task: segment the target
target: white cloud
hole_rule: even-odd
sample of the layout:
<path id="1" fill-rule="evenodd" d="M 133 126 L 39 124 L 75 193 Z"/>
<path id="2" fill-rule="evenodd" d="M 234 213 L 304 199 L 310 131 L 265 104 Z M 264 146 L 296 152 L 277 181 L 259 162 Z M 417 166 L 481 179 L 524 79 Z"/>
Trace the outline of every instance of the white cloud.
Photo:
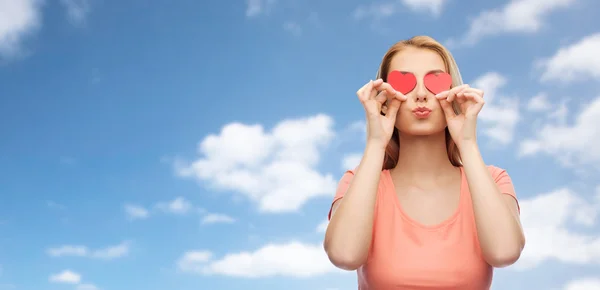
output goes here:
<path id="1" fill-rule="evenodd" d="M 76 284 L 80 283 L 81 279 L 81 275 L 77 273 L 70 270 L 65 270 L 57 274 L 52 275 L 49 277 L 49 281 L 55 283 Z"/>
<path id="2" fill-rule="evenodd" d="M 226 223 L 234 223 L 235 219 L 227 215 L 222 214 L 218 214 L 212 213 L 213 214 L 208 214 L 203 217 L 201 221 L 201 224 L 207 224 Z"/>
<path id="3" fill-rule="evenodd" d="M 117 245 L 101 249 L 94 250 L 90 250 L 88 247 L 79 245 L 65 245 L 58 247 L 54 248 L 50 248 L 46 251 L 49 256 L 56 257 L 72 256 L 81 257 L 88 257 L 97 259 L 110 260 L 126 256 L 130 250 L 130 242 L 125 241 Z"/>
<path id="4" fill-rule="evenodd" d="M 319 233 L 325 233 L 327 229 L 329 222 L 330 221 L 326 218 L 317 226 L 316 231 Z"/>
<path id="5" fill-rule="evenodd" d="M 530 99 L 527 105 L 527 109 L 530 111 L 537 112 L 541 112 L 550 110 L 552 107 L 548 99 L 547 94 L 543 93 L 540 93 Z"/>
<path id="6" fill-rule="evenodd" d="M 591 102 L 586 104 L 582 104 L 578 114 L 575 118 L 573 124 L 568 124 L 563 122 L 549 121 L 540 128 L 535 130 L 533 137 L 523 140 L 520 145 L 519 156 L 526 156 L 540 153 L 544 153 L 554 157 L 566 166 L 572 166 L 585 165 L 598 166 L 600 159 L 600 126 L 596 126 L 600 121 L 600 96 Z M 556 115 L 566 115 L 566 111 L 558 114 L 555 112 L 550 113 Z M 559 106 L 557 110 L 567 109 Z"/>
<path id="7" fill-rule="evenodd" d="M 110 260 L 126 256 L 129 253 L 130 249 L 130 243 L 126 241 L 117 245 L 93 251 L 90 256 L 93 258 L 101 259 L 106 260 Z"/>
<path id="8" fill-rule="evenodd" d="M 553 110 L 547 113 L 547 120 L 555 123 L 556 124 L 566 124 L 569 111 L 567 104 L 570 100 L 569 98 L 563 98 L 560 102 L 560 103 L 554 105 L 551 110 Z"/>
<path id="9" fill-rule="evenodd" d="M 71 270 L 65 270 L 57 274 L 51 275 L 48 280 L 53 283 L 72 284 L 77 285 L 75 289 L 78 290 L 98 290 L 99 288 L 93 284 L 87 283 L 81 283 L 82 278 L 81 274 L 75 272 Z"/>
<path id="10" fill-rule="evenodd" d="M 184 198 L 182 197 L 178 197 L 173 200 L 169 202 L 161 202 L 157 203 L 156 208 L 162 211 L 167 213 L 178 214 L 185 214 L 189 212 L 192 208 L 193 207 L 191 203 Z"/>
<path id="11" fill-rule="evenodd" d="M 77 256 L 82 257 L 87 256 L 89 252 L 88 248 L 84 246 L 72 245 L 66 245 L 56 248 L 51 248 L 47 250 L 48 255 L 55 257 L 68 256 Z"/>
<path id="12" fill-rule="evenodd" d="M 65 210 L 66 208 L 67 207 L 63 205 L 55 202 L 53 201 L 47 201 L 47 206 L 50 208 L 60 210 Z"/>
<path id="13" fill-rule="evenodd" d="M 76 290 L 98 290 L 99 288 L 93 284 L 85 283 L 87 284 L 81 284 L 77 285 Z"/>
<path id="14" fill-rule="evenodd" d="M 177 197 L 170 201 L 166 201 L 158 202 L 153 206 L 154 210 L 169 214 L 183 215 L 188 213 L 192 211 L 193 207 L 192 203 L 183 197 Z M 128 219 L 131 220 L 141 219 L 145 219 L 149 218 L 151 214 L 149 210 L 142 206 L 129 204 L 125 206 L 125 211 Z"/>
<path id="15" fill-rule="evenodd" d="M 177 164 L 177 172 L 184 177 L 192 177 L 204 182 L 214 189 L 238 192 L 258 203 L 260 210 L 264 212 L 287 212 L 297 210 L 310 199 L 321 196 L 330 196 L 334 193 L 337 183 L 331 175 L 321 174 L 316 168 L 320 159 L 320 151 L 330 143 L 334 136 L 332 119 L 324 114 L 311 117 L 281 121 L 269 133 L 260 125 L 249 125 L 238 123 L 232 123 L 223 127 L 220 135 L 209 135 L 200 142 L 199 148 L 200 158 L 188 164 Z"/>
<path id="16" fill-rule="evenodd" d="M 202 269 L 208 261 L 212 258 L 212 254 L 210 251 L 202 250 L 197 250 L 193 251 L 189 251 L 184 254 L 177 263 L 178 267 L 181 271 L 188 272 L 202 272 Z"/>
<path id="17" fill-rule="evenodd" d="M 544 26 L 544 22 L 547 16 L 558 10 L 567 8 L 573 4 L 576 0 L 510 0 L 505 6 L 483 11 L 476 17 L 471 20 L 469 29 L 465 36 L 459 41 L 450 40 L 450 43 L 454 45 L 473 45 L 485 36 L 514 33 L 533 33 L 537 32 Z"/>
<path id="18" fill-rule="evenodd" d="M 377 20 L 387 18 L 393 15 L 399 11 L 400 7 L 399 2 L 395 1 L 390 1 L 386 2 L 382 2 L 372 3 L 369 5 L 362 5 L 356 8 L 353 14 L 354 18 L 358 20 L 366 18 L 374 18 Z"/>
<path id="19" fill-rule="evenodd" d="M 585 37 L 577 42 L 561 48 L 552 56 L 546 59 L 540 61 L 536 64 L 544 70 L 541 76 L 541 81 L 547 82 L 548 81 L 566 83 L 591 81 L 591 79 L 600 80 L 600 57 L 597 56 L 600 49 L 600 33 L 596 33 Z"/>
<path id="20" fill-rule="evenodd" d="M 197 268 L 198 264 L 202 264 L 206 263 L 212 259 L 212 254 L 210 251 L 202 250 L 196 250 L 194 251 L 190 251 L 185 253 L 179 260 L 177 264 L 180 270 L 188 272 L 190 271 L 195 272 L 201 268 Z"/>
<path id="21" fill-rule="evenodd" d="M 310 245 L 297 242 L 291 242 L 286 244 L 269 244 L 253 252 L 244 252 L 227 254 L 223 258 L 216 260 L 212 258 L 212 253 L 205 251 L 197 251 L 185 253 L 182 258 L 178 261 L 179 269 L 186 272 L 207 275 L 221 275 L 252 278 L 278 276 L 299 277 L 311 277 L 328 273 L 337 272 L 342 272 L 331 264 L 321 244 Z"/>
<path id="22" fill-rule="evenodd" d="M 126 215 L 129 220 L 144 219 L 148 218 L 149 216 L 149 211 L 145 208 L 141 206 L 128 204 L 124 206 L 124 208 Z"/>
<path id="23" fill-rule="evenodd" d="M 356 121 L 350 124 L 349 124 L 347 129 L 350 131 L 356 131 L 366 134 L 367 129 L 366 124 L 367 123 L 363 120 L 358 120 L 360 121 Z"/>
<path id="24" fill-rule="evenodd" d="M 298 23 L 291 21 L 286 21 L 283 26 L 284 30 L 294 35 L 295 36 L 300 36 L 302 33 L 302 28 Z"/>
<path id="25" fill-rule="evenodd" d="M 377 2 L 366 5 L 362 5 L 356 8 L 353 14 L 354 18 L 360 20 L 360 19 L 369 18 L 377 20 L 385 19 L 405 10 L 407 8 L 414 12 L 421 13 L 427 13 L 434 16 L 439 16 L 442 12 L 444 4 L 448 1 L 444 0 L 393 0 L 391 1 Z"/>
<path id="26" fill-rule="evenodd" d="M 7 1 L 0 1 L 0 9 L 1 13 L 0 20 L 0 57 L 12 57 L 19 56 L 22 52 L 21 50 L 22 42 L 26 36 L 30 35 L 40 27 L 40 12 L 41 0 L 21 0 Z"/>
<path id="27" fill-rule="evenodd" d="M 358 145 L 363 144 L 366 140 L 367 129 L 365 119 L 361 120 L 357 120 L 345 126 L 343 130 L 341 130 L 336 139 L 338 145 L 341 144 L 350 144 L 353 146 L 357 145 L 357 142 L 358 141 L 362 142 Z"/>
<path id="28" fill-rule="evenodd" d="M 438 16 L 441 14 L 443 6 L 448 1 L 444 0 L 402 0 L 401 2 L 407 7 L 412 10 L 418 12 L 427 12 L 433 15 Z"/>
<path id="29" fill-rule="evenodd" d="M 0 283 L 0 290 L 11 290 L 18 289 L 16 285 L 15 284 L 5 283 Z"/>
<path id="30" fill-rule="evenodd" d="M 61 0 L 60 3 L 66 8 L 68 18 L 71 23 L 75 25 L 80 25 L 84 23 L 91 9 L 91 5 L 90 0 Z"/>
<path id="31" fill-rule="evenodd" d="M 517 98 L 505 96 L 500 94 L 500 89 L 506 85 L 507 81 L 505 77 L 495 72 L 489 72 L 476 79 L 470 86 L 484 91 L 484 98 L 486 102 L 478 117 L 482 125 L 483 133 L 495 143 L 501 145 L 507 145 L 513 142 L 516 125 L 520 121 L 519 102 Z"/>
<path id="32" fill-rule="evenodd" d="M 259 15 L 266 14 L 270 13 L 270 12 L 275 4 L 276 4 L 276 0 L 246 0 L 247 7 L 246 12 L 246 16 L 249 17 L 255 17 Z"/>
<path id="33" fill-rule="evenodd" d="M 597 224 L 597 218 L 600 213 L 600 186 L 593 197 L 579 195 L 566 188 L 561 188 L 549 193 L 537 195 L 529 199 L 525 199 L 520 202 L 521 208 L 521 218 L 527 240 L 527 244 L 519 261 L 514 265 L 513 270 L 525 270 L 533 268 L 549 260 L 554 260 L 570 264 L 587 264 L 600 262 L 600 235 L 577 231 L 572 225 L 591 228 Z"/>
<path id="34" fill-rule="evenodd" d="M 351 153 L 353 154 L 348 154 L 343 157 L 341 164 L 341 169 L 345 171 L 346 170 L 354 170 L 359 164 L 362 159 L 363 154 L 361 153 Z"/>
<path id="35" fill-rule="evenodd" d="M 588 278 L 583 278 L 571 281 L 564 287 L 564 290 L 600 290 L 600 278 L 592 277 L 586 277 Z"/>

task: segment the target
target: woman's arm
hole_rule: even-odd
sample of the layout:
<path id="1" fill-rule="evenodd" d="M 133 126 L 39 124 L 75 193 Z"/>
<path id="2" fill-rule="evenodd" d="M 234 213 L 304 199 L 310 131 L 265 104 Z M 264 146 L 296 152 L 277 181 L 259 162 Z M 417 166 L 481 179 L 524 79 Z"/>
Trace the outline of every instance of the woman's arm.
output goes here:
<path id="1" fill-rule="evenodd" d="M 371 244 L 375 201 L 385 153 L 385 146 L 371 143 L 367 145 L 362 159 L 344 197 L 336 202 L 333 206 L 331 217 L 324 239 L 324 248 L 331 262 L 337 267 L 348 270 L 355 270 L 366 262 Z"/>
<path id="2" fill-rule="evenodd" d="M 502 267 L 510 265 L 517 261 L 524 247 L 525 239 L 520 221 L 518 205 L 513 197 L 500 191 L 483 160 L 476 142 L 463 142 L 460 151 L 467 180 L 471 194 L 478 237 L 484 259 L 493 267 Z"/>

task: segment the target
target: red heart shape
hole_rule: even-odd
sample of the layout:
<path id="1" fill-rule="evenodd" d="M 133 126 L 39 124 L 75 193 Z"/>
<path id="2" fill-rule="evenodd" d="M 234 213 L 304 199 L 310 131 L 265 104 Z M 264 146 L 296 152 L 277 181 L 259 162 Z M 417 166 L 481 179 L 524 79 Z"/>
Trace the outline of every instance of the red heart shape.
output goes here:
<path id="1" fill-rule="evenodd" d="M 428 90 L 434 94 L 438 94 L 451 88 L 452 82 L 452 78 L 448 73 L 442 72 L 432 73 L 427 74 L 424 78 L 424 83 Z"/>
<path id="2" fill-rule="evenodd" d="M 414 89 L 416 86 L 417 81 L 415 75 L 409 72 L 402 72 L 394 70 L 389 73 L 387 77 L 387 81 L 395 90 L 400 92 L 405 95 Z"/>

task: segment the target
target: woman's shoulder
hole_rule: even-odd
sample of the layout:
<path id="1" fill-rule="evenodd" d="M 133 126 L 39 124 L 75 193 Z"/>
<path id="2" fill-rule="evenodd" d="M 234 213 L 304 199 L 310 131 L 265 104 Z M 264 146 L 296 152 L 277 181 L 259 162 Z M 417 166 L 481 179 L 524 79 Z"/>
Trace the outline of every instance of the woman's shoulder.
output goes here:
<path id="1" fill-rule="evenodd" d="M 391 173 L 390 169 L 382 169 L 380 172 L 379 180 L 378 185 L 379 183 L 378 190 L 380 190 L 385 189 L 389 187 L 391 177 Z M 350 169 L 346 170 L 346 171 L 341 179 L 343 181 L 348 184 L 351 182 L 358 168 L 353 168 L 355 169 Z"/>
<path id="2" fill-rule="evenodd" d="M 346 169 L 346 170 L 343 175 L 344 176 L 354 176 L 355 174 L 358 169 L 358 167 L 356 167 L 352 169 Z M 388 169 L 382 169 L 381 172 L 382 176 L 384 174 L 389 174 L 390 170 Z"/>
<path id="3" fill-rule="evenodd" d="M 343 174 L 339 181 L 340 183 L 344 183 L 349 184 L 350 182 L 353 178 L 358 168 L 359 167 L 356 167 L 352 169 L 347 169 Z M 380 171 L 381 177 L 391 174 L 389 169 L 384 169 Z M 384 178 L 380 178 L 379 184 L 380 183 L 381 185 L 384 181 Z"/>
<path id="4" fill-rule="evenodd" d="M 486 165 L 490 173 L 491 173 L 493 177 L 499 176 L 505 174 L 507 174 L 506 169 L 503 168 L 492 164 L 488 164 Z"/>

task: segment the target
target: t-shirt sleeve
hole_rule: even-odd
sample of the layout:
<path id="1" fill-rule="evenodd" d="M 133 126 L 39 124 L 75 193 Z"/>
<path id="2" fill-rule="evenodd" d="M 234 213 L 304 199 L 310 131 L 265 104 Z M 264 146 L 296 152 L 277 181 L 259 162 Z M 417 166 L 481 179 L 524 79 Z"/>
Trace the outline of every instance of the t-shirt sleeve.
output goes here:
<path id="1" fill-rule="evenodd" d="M 350 183 L 354 176 L 354 172 L 351 170 L 347 170 L 343 175 L 338 184 L 335 195 L 331 204 L 328 216 L 328 220 L 331 219 L 332 209 L 333 209 L 333 205 L 343 197 L 347 190 L 350 184 Z"/>
<path id="2" fill-rule="evenodd" d="M 487 166 L 493 178 L 501 193 L 509 195 L 513 197 L 517 203 L 517 206 L 520 213 L 520 208 L 517 196 L 511 178 L 508 174 L 504 169 L 493 166 Z"/>

